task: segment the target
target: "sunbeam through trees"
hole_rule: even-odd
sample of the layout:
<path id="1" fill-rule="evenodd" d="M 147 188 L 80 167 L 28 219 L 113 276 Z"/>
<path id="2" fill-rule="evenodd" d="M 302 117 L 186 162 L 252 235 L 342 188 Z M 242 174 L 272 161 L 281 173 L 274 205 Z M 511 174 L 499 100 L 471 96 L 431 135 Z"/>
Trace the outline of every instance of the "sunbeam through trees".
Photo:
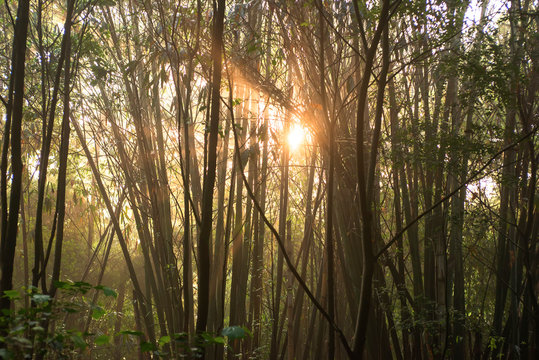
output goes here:
<path id="1" fill-rule="evenodd" d="M 0 174 L 0 359 L 353 359 L 539 359 L 539 206 L 538 179 L 539 11 L 537 1 L 523 0 L 250 0 L 5 0 L 0 7 L 0 131 L 2 135 Z"/>

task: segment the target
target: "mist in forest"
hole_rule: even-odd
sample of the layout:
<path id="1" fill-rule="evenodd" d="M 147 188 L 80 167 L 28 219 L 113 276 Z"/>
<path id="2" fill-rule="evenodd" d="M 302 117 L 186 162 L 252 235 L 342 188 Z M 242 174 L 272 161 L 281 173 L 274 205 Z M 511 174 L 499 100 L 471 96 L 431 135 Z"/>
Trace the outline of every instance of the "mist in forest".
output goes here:
<path id="1" fill-rule="evenodd" d="M 538 168 L 539 23 L 538 2 L 527 0 L 375 0 L 212 0 L 6 0 L 0 7 L 0 359 L 134 359 L 306 359 L 539 359 L 539 217 Z"/>

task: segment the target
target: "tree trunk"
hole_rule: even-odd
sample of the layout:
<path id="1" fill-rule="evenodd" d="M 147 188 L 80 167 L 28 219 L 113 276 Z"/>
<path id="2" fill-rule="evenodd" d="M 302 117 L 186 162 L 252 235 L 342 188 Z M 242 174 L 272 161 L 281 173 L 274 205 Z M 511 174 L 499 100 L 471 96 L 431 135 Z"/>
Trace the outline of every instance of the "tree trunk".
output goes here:
<path id="1" fill-rule="evenodd" d="M 213 77 L 212 82 L 211 111 L 209 129 L 209 137 L 207 169 L 204 177 L 202 211 L 201 215 L 202 223 L 199 240 L 198 247 L 199 275 L 198 298 L 198 311 L 196 325 L 196 330 L 198 334 L 203 333 L 206 329 L 209 305 L 210 301 L 209 296 L 210 276 L 210 243 L 212 228 L 212 222 L 213 194 L 216 175 L 217 145 L 219 126 L 221 70 L 222 68 L 222 48 L 224 21 L 225 5 L 225 0 L 218 0 L 218 2 L 214 7 L 214 18 L 212 38 L 212 70 Z"/>
<path id="2" fill-rule="evenodd" d="M 355 327 L 353 353 L 353 359 L 362 359 L 367 332 L 368 319 L 371 309 L 372 283 L 374 272 L 375 260 L 373 250 L 374 237 L 373 226 L 373 186 L 380 128 L 383 97 L 385 84 L 385 79 L 389 65 L 388 35 L 389 19 L 389 0 L 384 0 L 376 31 L 366 56 L 366 62 L 359 92 L 358 99 L 356 134 L 357 174 L 362 223 L 362 234 L 363 266 L 358 313 Z M 384 62 L 381 79 L 378 83 L 377 105 L 375 127 L 370 150 L 370 163 L 365 163 L 364 132 L 368 119 L 364 118 L 367 100 L 367 90 L 376 51 L 380 40 L 383 35 Z"/>
<path id="3" fill-rule="evenodd" d="M 280 312 L 281 294 L 283 271 L 283 257 L 282 252 L 278 251 L 277 268 L 277 272 L 275 280 L 275 291 L 273 295 L 273 304 L 272 313 L 273 319 L 272 326 L 270 356 L 270 360 L 277 360 L 280 340 L 280 335 L 278 331 L 280 323 Z M 282 239 L 286 239 L 286 222 L 288 210 L 288 190 L 289 160 L 289 151 L 286 145 L 283 148 L 281 162 L 282 166 L 281 175 L 280 200 L 279 213 L 279 237 Z M 286 121 L 284 133 L 287 134 L 289 127 L 289 123 Z"/>
<path id="4" fill-rule="evenodd" d="M 23 168 L 21 150 L 21 131 L 23 114 L 25 63 L 26 46 L 29 18 L 29 0 L 19 0 L 12 56 L 12 70 L 10 80 L 9 99 L 4 134 L 4 139 L 1 164 L 1 175 L 2 221 L 0 244 L 0 263 L 2 271 L 0 282 L 0 311 L 9 310 L 12 302 L 9 297 L 3 295 L 4 291 L 12 289 L 13 266 L 18 230 L 18 222 L 21 197 Z M 11 144 L 11 163 L 12 177 L 9 207 L 9 214 L 7 207 L 7 164 L 8 140 Z M 4 329 L 0 329 L 1 334 Z"/>

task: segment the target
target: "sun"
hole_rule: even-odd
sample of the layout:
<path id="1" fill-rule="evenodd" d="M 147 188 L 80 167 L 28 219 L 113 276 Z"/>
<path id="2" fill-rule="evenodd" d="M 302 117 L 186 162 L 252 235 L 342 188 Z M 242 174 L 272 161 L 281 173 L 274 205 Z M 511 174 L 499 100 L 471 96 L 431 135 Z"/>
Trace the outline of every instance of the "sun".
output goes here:
<path id="1" fill-rule="evenodd" d="M 297 124 L 293 124 L 289 130 L 288 133 L 287 137 L 287 141 L 289 148 L 290 152 L 294 152 L 299 149 L 302 144 L 304 143 L 305 139 L 305 131 L 301 126 Z"/>

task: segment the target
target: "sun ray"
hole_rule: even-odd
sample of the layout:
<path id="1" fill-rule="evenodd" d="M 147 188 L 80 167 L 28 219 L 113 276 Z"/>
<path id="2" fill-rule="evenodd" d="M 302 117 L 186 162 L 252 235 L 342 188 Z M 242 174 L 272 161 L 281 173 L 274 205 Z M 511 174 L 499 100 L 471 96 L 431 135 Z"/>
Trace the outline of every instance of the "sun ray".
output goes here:
<path id="1" fill-rule="evenodd" d="M 298 150 L 304 142 L 305 140 L 305 129 L 299 125 L 297 124 L 293 124 L 289 130 L 288 133 L 287 137 L 287 141 L 289 148 L 290 152 L 294 152 Z"/>

